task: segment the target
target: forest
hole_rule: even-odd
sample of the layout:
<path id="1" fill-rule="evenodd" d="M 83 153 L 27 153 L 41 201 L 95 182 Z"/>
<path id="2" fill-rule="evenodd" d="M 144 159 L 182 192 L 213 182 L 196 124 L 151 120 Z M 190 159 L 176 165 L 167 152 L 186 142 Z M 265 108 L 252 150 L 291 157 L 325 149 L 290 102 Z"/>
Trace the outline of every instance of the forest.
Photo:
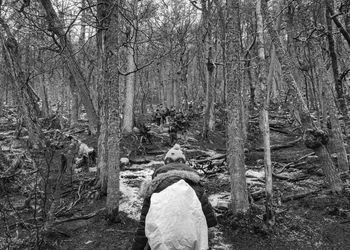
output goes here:
<path id="1" fill-rule="evenodd" d="M 0 88 L 0 160 L 0 249 L 131 249 L 143 205 L 142 186 L 145 181 L 150 181 L 154 172 L 165 164 L 166 154 L 175 144 L 181 147 L 187 165 L 199 175 L 218 223 L 215 227 L 208 229 L 209 249 L 350 249 L 350 183 L 349 168 L 350 112 L 350 1 L 344 0 L 78 0 L 0 0 Z"/>

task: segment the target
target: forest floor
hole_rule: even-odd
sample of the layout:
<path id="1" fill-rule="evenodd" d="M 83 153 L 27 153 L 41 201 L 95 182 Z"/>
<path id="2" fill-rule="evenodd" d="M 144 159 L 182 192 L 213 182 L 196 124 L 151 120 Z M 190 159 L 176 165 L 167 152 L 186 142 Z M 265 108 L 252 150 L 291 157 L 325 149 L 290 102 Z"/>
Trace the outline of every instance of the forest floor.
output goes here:
<path id="1" fill-rule="evenodd" d="M 210 230 L 210 250 L 239 249 L 350 249 L 350 195 L 348 179 L 344 193 L 336 195 L 330 193 L 325 183 L 321 168 L 321 163 L 303 144 L 299 134 L 283 129 L 271 130 L 271 144 L 279 149 L 272 150 L 272 158 L 274 169 L 274 184 L 275 224 L 271 229 L 266 228 L 263 221 L 264 213 L 264 174 L 262 145 L 258 138 L 249 144 L 246 151 L 246 170 L 247 183 L 250 194 L 251 209 L 247 215 L 238 218 L 233 216 L 228 208 L 230 201 L 230 187 L 228 170 L 224 160 L 226 137 L 223 131 L 210 134 L 209 142 L 201 142 L 199 135 L 199 124 L 192 123 L 188 135 L 187 143 L 182 136 L 179 141 L 190 164 L 198 170 L 206 180 L 206 189 L 219 221 L 219 225 Z M 131 245 L 143 201 L 138 195 L 142 181 L 149 179 L 155 167 L 162 165 L 164 155 L 170 147 L 166 129 L 151 125 L 152 143 L 141 144 L 138 137 L 126 138 L 121 145 L 124 156 L 128 155 L 132 164 L 122 168 L 120 186 L 121 191 L 120 210 L 121 223 L 108 224 L 104 218 L 105 197 L 96 197 L 93 181 L 96 174 L 94 167 L 87 172 L 67 173 L 64 177 L 61 206 L 62 213 L 57 212 L 56 230 L 60 233 L 48 238 L 49 240 L 40 249 L 116 249 L 127 250 Z M 30 223 L 27 218 L 32 215 L 32 211 L 23 209 L 14 213 L 2 213 L 5 228 L 0 235 L 0 247 L 9 244 L 9 228 L 18 228 L 15 233 L 17 242 L 12 242 L 13 249 L 31 249 L 32 245 L 23 241 L 34 242 L 35 234 L 26 232 Z M 0 198 L 0 203 L 11 200 L 13 208 L 22 207 L 25 198 L 17 190 Z M 75 136 L 88 145 L 96 148 L 97 140 L 81 129 L 77 129 Z M 7 144 L 13 140 L 3 139 L 1 141 L 2 152 L 13 152 L 13 146 L 9 151 Z M 26 221 L 22 227 L 12 224 L 19 217 Z M 59 166 L 59 157 L 52 157 L 51 166 Z M 63 147 L 59 152 L 72 153 L 67 148 Z M 14 217 L 6 221 L 4 216 Z M 37 230 L 43 225 L 36 223 Z"/>

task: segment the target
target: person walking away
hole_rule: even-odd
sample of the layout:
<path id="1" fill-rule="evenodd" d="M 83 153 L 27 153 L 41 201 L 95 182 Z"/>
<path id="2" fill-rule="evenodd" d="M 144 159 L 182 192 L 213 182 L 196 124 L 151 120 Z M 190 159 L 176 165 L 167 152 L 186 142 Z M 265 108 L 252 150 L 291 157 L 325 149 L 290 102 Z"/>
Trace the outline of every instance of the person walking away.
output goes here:
<path id="1" fill-rule="evenodd" d="M 176 122 L 175 121 L 171 121 L 169 125 L 168 133 L 169 135 L 170 141 L 170 145 L 174 145 L 177 141 L 177 135 L 178 127 Z"/>
<path id="2" fill-rule="evenodd" d="M 160 112 L 159 109 L 156 109 L 155 118 L 157 125 L 160 126 L 161 125 L 161 121 L 162 117 Z"/>
<path id="3" fill-rule="evenodd" d="M 142 250 L 146 249 L 157 250 L 161 250 L 165 249 L 172 250 L 178 249 L 185 250 L 208 250 L 208 228 L 213 227 L 217 225 L 217 220 L 214 212 L 205 192 L 202 180 L 197 172 L 189 166 L 185 164 L 186 160 L 185 156 L 182 151 L 180 145 L 176 144 L 169 150 L 164 159 L 165 165 L 155 170 L 152 176 L 151 182 L 145 185 L 142 189 L 144 199 L 140 219 L 137 230 L 135 234 L 131 250 Z"/>

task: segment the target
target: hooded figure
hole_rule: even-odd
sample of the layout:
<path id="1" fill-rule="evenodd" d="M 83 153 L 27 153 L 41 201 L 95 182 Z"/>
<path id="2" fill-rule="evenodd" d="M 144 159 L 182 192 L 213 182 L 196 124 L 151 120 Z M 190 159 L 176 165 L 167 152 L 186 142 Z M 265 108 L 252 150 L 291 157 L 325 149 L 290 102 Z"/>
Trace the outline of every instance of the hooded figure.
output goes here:
<path id="1" fill-rule="evenodd" d="M 150 249 L 147 238 L 145 234 L 145 220 L 151 204 L 151 197 L 153 193 L 158 193 L 175 183 L 183 179 L 195 192 L 197 197 L 201 204 L 202 210 L 206 220 L 208 228 L 217 225 L 217 220 L 215 214 L 206 194 L 204 189 L 202 180 L 198 173 L 192 168 L 185 164 L 186 159 L 179 145 L 175 143 L 174 147 L 169 150 L 164 159 L 166 165 L 162 166 L 155 170 L 152 176 L 152 181 L 142 188 L 143 190 L 144 201 L 142 207 L 140 219 L 136 233 L 133 241 L 132 250 L 139 250 Z"/>

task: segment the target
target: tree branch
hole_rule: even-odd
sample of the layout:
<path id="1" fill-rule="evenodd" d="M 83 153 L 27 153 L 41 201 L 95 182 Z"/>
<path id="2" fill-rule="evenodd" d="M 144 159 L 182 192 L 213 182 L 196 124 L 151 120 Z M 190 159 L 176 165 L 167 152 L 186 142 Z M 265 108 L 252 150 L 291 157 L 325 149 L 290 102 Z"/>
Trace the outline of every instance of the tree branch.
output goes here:
<path id="1" fill-rule="evenodd" d="M 334 11 L 331 6 L 329 1 L 325 1 L 327 9 L 329 10 L 331 17 L 333 21 L 338 28 L 341 33 L 349 45 L 350 47 L 350 35 L 346 30 L 341 23 L 337 18 L 338 15 L 336 15 L 335 16 Z"/>

